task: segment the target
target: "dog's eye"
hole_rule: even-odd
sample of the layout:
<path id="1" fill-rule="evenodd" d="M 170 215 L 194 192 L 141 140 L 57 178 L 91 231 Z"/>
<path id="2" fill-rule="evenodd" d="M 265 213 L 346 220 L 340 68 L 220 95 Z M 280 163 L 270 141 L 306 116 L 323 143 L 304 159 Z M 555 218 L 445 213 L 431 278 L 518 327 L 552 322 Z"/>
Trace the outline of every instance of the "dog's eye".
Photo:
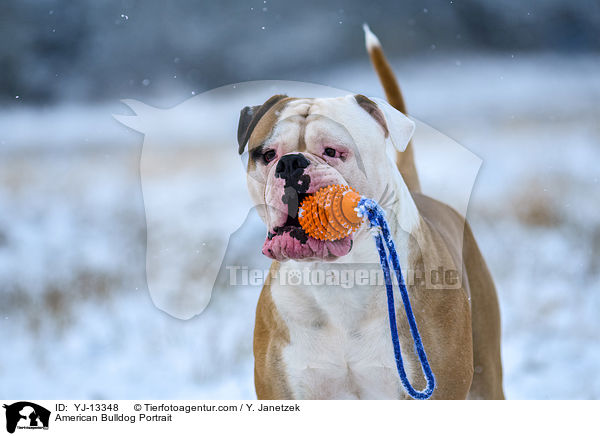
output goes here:
<path id="1" fill-rule="evenodd" d="M 268 163 L 274 160 L 276 156 L 276 151 L 274 150 L 268 150 L 262 155 L 265 163 Z"/>
<path id="2" fill-rule="evenodd" d="M 326 148 L 325 148 L 324 152 L 327 156 L 332 157 L 336 157 L 337 153 L 337 152 L 335 149 L 328 147 Z"/>

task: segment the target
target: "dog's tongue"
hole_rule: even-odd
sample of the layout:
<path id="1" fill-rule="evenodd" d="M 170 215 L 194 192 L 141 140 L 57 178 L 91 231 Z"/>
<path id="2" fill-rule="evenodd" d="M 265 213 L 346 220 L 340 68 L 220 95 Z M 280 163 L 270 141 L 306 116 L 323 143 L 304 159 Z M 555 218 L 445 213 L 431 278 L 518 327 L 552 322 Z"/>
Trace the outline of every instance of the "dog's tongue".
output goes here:
<path id="1" fill-rule="evenodd" d="M 322 241 L 309 237 L 306 243 L 302 243 L 297 239 L 291 236 L 289 232 L 285 232 L 275 236 L 271 239 L 266 239 L 261 252 L 268 257 L 280 261 L 288 259 L 301 259 L 310 258 L 327 259 L 333 257 L 340 257 L 348 254 L 352 246 L 352 239 L 349 237 L 335 241 Z"/>

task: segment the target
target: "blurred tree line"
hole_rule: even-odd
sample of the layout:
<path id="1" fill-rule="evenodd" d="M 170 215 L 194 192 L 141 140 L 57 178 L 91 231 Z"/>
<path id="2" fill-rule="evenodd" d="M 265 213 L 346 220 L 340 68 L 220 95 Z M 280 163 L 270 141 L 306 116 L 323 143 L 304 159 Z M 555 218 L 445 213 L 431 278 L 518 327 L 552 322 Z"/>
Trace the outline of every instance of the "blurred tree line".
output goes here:
<path id="1" fill-rule="evenodd" d="M 156 0 L 1 0 L 0 10 L 0 99 L 5 101 L 19 99 L 33 103 L 61 100 L 92 100 L 135 96 L 148 91 L 148 87 L 184 86 L 199 92 L 232 82 L 263 79 L 304 80 L 306 73 L 365 56 L 361 24 L 367 21 L 382 40 L 389 55 L 393 57 L 425 54 L 434 56 L 467 51 L 489 51 L 598 52 L 600 48 L 600 2 L 596 0 L 405 0 L 387 0 L 368 2 L 358 0 L 320 1 L 231 0 L 219 1 L 180 0 L 171 2 Z"/>

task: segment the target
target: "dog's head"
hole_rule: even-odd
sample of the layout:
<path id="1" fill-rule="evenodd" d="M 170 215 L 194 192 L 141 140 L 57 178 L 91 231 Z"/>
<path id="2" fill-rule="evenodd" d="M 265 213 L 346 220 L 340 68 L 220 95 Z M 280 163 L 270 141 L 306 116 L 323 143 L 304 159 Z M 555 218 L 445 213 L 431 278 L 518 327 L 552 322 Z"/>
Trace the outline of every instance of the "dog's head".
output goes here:
<path id="1" fill-rule="evenodd" d="M 308 236 L 299 225 L 298 208 L 305 196 L 331 184 L 342 184 L 351 186 L 366 196 L 378 199 L 390 178 L 390 171 L 396 171 L 386 151 L 386 143 L 390 142 L 400 151 L 404 150 L 414 130 L 414 123 L 385 102 L 360 95 L 332 98 L 291 98 L 284 95 L 274 95 L 262 105 L 242 108 L 238 129 L 239 154 L 248 151 L 247 178 L 250 195 L 267 227 L 267 235 L 262 254 L 277 260 L 334 260 L 349 253 L 353 242 L 353 235 L 337 241 L 321 241 Z"/>

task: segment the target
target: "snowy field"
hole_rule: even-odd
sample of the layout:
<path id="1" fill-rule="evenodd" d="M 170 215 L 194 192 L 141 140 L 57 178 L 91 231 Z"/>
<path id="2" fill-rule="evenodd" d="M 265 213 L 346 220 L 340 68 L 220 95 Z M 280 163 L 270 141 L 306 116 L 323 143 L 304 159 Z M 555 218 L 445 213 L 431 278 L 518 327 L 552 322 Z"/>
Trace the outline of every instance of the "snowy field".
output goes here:
<path id="1" fill-rule="evenodd" d="M 252 334 L 258 286 L 227 286 L 221 274 L 206 310 L 189 320 L 177 319 L 156 308 L 146 283 L 146 237 L 167 237 L 181 251 L 169 257 L 174 265 L 157 279 L 177 283 L 168 301 L 154 301 L 185 313 L 186 306 L 208 304 L 208 295 L 201 292 L 191 304 L 186 291 L 208 287 L 198 264 L 208 264 L 227 243 L 229 231 L 236 228 L 247 201 L 241 163 L 236 154 L 235 123 L 225 126 L 231 137 L 223 138 L 209 131 L 201 144 L 175 129 L 164 134 L 172 147 L 149 157 L 140 174 L 140 161 L 143 137 L 112 119 L 112 113 L 131 114 L 119 102 L 88 107 L 25 108 L 0 112 L 0 328 L 3 344 L 0 354 L 0 398 L 52 398 L 195 398 L 220 399 L 255 398 L 253 383 Z M 469 205 L 468 218 L 497 284 L 502 314 L 505 391 L 508 399 L 600 399 L 600 183 L 600 62 L 599 58 L 508 55 L 493 57 L 467 57 L 395 63 L 411 114 L 462 144 L 483 160 Z M 382 94 L 367 61 L 306 79 L 376 97 Z M 417 135 L 415 146 L 425 192 L 435 196 L 448 184 L 434 169 L 445 162 L 425 135 Z M 256 258 L 259 266 L 269 265 L 259 254 L 265 230 L 251 218 L 228 253 L 230 263 Z M 158 198 L 151 225 L 169 222 L 168 234 L 147 230 L 144 204 Z M 231 123 L 238 115 L 217 110 L 209 123 Z M 213 206 L 234 211 L 231 218 L 218 220 L 207 211 Z M 243 95 L 243 104 L 261 104 L 259 95 Z"/>

